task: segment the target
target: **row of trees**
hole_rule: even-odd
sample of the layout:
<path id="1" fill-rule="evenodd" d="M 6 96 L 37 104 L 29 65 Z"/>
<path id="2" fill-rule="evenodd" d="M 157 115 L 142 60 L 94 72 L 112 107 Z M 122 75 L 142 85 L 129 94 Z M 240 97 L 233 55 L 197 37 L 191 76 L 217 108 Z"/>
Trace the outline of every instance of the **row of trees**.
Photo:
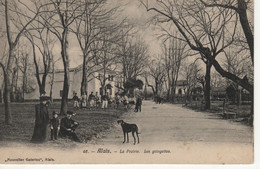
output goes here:
<path id="1" fill-rule="evenodd" d="M 10 94 L 12 90 L 11 85 L 12 77 L 17 75 L 15 69 L 17 65 L 15 58 L 19 57 L 22 62 L 20 69 L 24 76 L 23 80 L 24 88 L 28 85 L 27 79 L 30 68 L 28 68 L 31 54 L 33 59 L 33 73 L 36 77 L 40 95 L 42 95 L 45 91 L 47 76 L 51 76 L 51 88 L 50 95 L 52 95 L 52 87 L 54 82 L 55 70 L 55 64 L 61 60 L 63 64 L 64 75 L 61 108 L 60 113 L 64 114 L 67 110 L 68 94 L 70 86 L 70 78 L 69 74 L 70 66 L 70 61 L 74 58 L 67 53 L 70 46 L 70 38 L 76 39 L 82 52 L 82 64 L 83 70 L 81 84 L 81 94 L 86 93 L 88 83 L 91 79 L 94 71 L 103 70 L 103 76 L 93 77 L 99 79 L 104 91 L 107 78 L 106 74 L 108 69 L 116 69 L 123 72 L 125 82 L 130 79 L 136 79 L 141 73 L 147 60 L 147 46 L 139 39 L 133 36 L 134 31 L 133 26 L 129 25 L 126 20 L 118 15 L 120 7 L 111 4 L 106 0 L 62 0 L 20 1 L 14 1 L 2 0 L 0 8 L 4 13 L 0 16 L 5 22 L 5 28 L 1 28 L 1 36 L 7 40 L 6 49 L 8 50 L 1 54 L 0 63 L 4 77 L 4 87 L 5 119 L 6 124 L 12 124 L 10 104 Z M 18 49 L 18 45 L 21 41 L 30 44 L 26 52 L 21 55 L 17 53 Z M 57 45 L 60 50 L 60 56 L 55 56 L 54 49 L 57 50 Z"/>
<path id="2" fill-rule="evenodd" d="M 171 1 L 158 1 L 140 1 L 146 9 L 149 12 L 153 14 L 153 22 L 160 26 L 165 34 L 166 37 L 177 39 L 187 45 L 192 54 L 200 55 L 200 59 L 204 62 L 206 72 L 202 80 L 204 89 L 205 105 L 206 110 L 210 108 L 211 75 L 211 69 L 213 66 L 219 74 L 247 90 L 251 94 L 253 100 L 253 82 L 252 70 L 254 57 L 253 52 L 253 35 L 252 30 L 253 28 L 251 15 L 247 16 L 252 12 L 251 8 L 252 4 L 251 1 L 240 0 L 216 1 L 199 0 L 189 1 L 179 1 L 175 0 Z M 233 61 L 239 59 L 231 59 L 238 56 L 227 55 L 227 60 L 222 61 L 216 58 L 228 53 L 226 52 L 231 49 L 237 52 L 239 51 L 240 57 L 250 69 L 240 74 L 234 72 L 231 68 L 234 63 Z M 171 33 L 173 29 L 179 32 L 180 36 L 176 35 L 176 33 Z M 253 101 L 252 99 L 252 114 L 253 112 Z M 238 71 L 238 67 L 234 69 Z M 175 69 L 178 68 L 175 64 Z M 171 44 L 175 44 L 172 41 Z"/>

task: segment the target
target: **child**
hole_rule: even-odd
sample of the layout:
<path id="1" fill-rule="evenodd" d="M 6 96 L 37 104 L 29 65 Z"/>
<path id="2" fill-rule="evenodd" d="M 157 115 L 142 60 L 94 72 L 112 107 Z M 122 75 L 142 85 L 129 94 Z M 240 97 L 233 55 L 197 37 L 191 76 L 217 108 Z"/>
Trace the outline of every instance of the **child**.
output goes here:
<path id="1" fill-rule="evenodd" d="M 51 135 L 51 140 L 55 139 L 56 141 L 57 139 L 57 138 L 60 128 L 60 119 L 58 117 L 58 113 L 54 111 L 53 112 L 53 117 L 50 121 Z"/>
<path id="2" fill-rule="evenodd" d="M 128 109 L 129 100 L 127 95 L 125 94 L 123 98 L 123 104 L 125 105 L 125 109 Z"/>
<path id="3" fill-rule="evenodd" d="M 119 94 L 116 94 L 115 100 L 116 104 L 116 108 L 118 109 L 119 108 L 120 100 L 121 99 Z"/>
<path id="4" fill-rule="evenodd" d="M 79 99 L 77 95 L 77 93 L 74 93 L 73 99 L 74 103 L 74 109 L 79 109 Z"/>

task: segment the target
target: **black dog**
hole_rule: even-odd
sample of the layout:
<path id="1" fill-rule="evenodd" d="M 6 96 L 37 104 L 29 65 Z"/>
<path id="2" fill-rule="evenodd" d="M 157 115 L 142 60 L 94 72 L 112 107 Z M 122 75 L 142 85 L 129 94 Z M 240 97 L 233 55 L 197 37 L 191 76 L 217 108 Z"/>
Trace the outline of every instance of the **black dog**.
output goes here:
<path id="1" fill-rule="evenodd" d="M 136 139 L 134 135 L 134 132 L 136 132 L 136 135 L 138 139 L 138 144 L 139 142 L 139 138 L 138 134 L 141 134 L 139 133 L 138 132 L 138 128 L 136 124 L 130 124 L 126 123 L 122 120 L 118 120 L 117 122 L 119 125 L 120 123 L 124 134 L 124 142 L 122 143 L 125 143 L 125 135 L 127 135 L 127 144 L 129 141 L 128 133 L 131 132 L 132 132 L 132 135 L 134 139 L 134 144 L 136 143 Z"/>

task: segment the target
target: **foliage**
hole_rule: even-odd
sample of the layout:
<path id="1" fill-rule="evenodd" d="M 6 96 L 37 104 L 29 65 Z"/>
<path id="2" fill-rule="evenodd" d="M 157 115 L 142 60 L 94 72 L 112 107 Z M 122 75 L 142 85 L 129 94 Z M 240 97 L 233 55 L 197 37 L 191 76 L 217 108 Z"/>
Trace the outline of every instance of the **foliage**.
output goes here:
<path id="1" fill-rule="evenodd" d="M 136 88 L 141 89 L 143 88 L 143 84 L 142 80 L 139 80 L 131 78 L 132 79 L 128 79 L 123 85 L 126 90 L 132 89 Z"/>

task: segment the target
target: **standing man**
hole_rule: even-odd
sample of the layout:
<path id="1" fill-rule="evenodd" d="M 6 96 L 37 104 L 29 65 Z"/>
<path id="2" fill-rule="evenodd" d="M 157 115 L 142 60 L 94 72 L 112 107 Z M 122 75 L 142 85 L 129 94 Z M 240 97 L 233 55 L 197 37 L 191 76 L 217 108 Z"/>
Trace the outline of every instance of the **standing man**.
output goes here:
<path id="1" fill-rule="evenodd" d="M 102 96 L 101 101 L 102 99 L 102 109 L 105 109 L 106 110 L 108 106 L 108 101 L 109 97 L 108 96 L 108 91 L 106 94 Z"/>
<path id="2" fill-rule="evenodd" d="M 98 108 L 100 103 L 99 96 L 98 97 L 98 92 L 96 92 L 95 99 L 95 104 L 96 108 Z"/>
<path id="3" fill-rule="evenodd" d="M 117 110 L 119 108 L 120 100 L 121 98 L 119 94 L 117 93 L 115 98 L 116 106 Z"/>
<path id="4" fill-rule="evenodd" d="M 75 94 L 74 92 L 73 102 L 74 100 L 74 109 L 79 109 L 79 99 L 76 92 Z"/>
<path id="5" fill-rule="evenodd" d="M 49 123 L 49 118 L 48 103 L 49 97 L 45 96 L 41 96 L 40 99 L 40 104 L 35 105 L 35 125 L 33 135 L 31 141 L 33 143 L 42 143 L 46 141 L 47 129 L 47 127 Z"/>
<path id="6" fill-rule="evenodd" d="M 80 140 L 77 136 L 75 132 L 76 129 L 79 125 L 79 123 L 75 121 L 72 119 L 71 119 L 74 114 L 72 111 L 67 111 L 66 116 L 67 117 L 62 118 L 61 123 L 60 134 L 62 137 L 66 137 L 67 136 L 74 141 L 79 142 L 80 142 Z"/>
<path id="7" fill-rule="evenodd" d="M 90 93 L 92 94 L 90 94 L 88 99 L 90 103 L 90 109 L 94 107 L 95 101 L 95 95 L 94 97 L 93 92 Z"/>
<path id="8" fill-rule="evenodd" d="M 139 90 L 138 89 L 135 93 L 136 102 L 135 105 L 136 103 L 135 108 L 135 112 L 141 111 L 139 112 L 141 112 L 142 101 L 143 97 L 142 96 L 142 92 Z"/>
<path id="9" fill-rule="evenodd" d="M 128 109 L 129 100 L 127 94 L 124 94 L 123 99 L 123 103 L 125 107 L 125 109 Z"/>
<path id="10" fill-rule="evenodd" d="M 84 92 L 82 96 L 82 103 L 81 106 L 82 104 L 82 109 L 86 109 L 87 107 L 87 92 Z"/>

